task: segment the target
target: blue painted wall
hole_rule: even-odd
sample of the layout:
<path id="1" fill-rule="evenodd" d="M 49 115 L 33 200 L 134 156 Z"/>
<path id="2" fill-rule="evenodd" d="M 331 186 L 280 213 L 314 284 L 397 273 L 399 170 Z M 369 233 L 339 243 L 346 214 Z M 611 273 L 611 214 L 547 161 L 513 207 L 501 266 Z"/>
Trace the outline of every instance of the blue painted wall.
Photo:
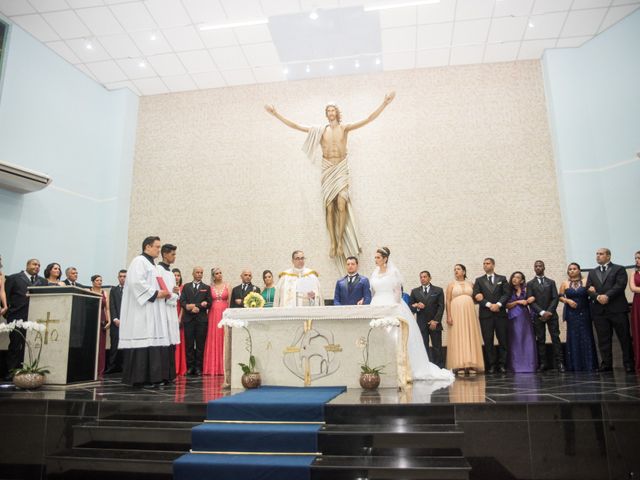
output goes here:
<path id="1" fill-rule="evenodd" d="M 0 190 L 0 249 L 6 274 L 22 269 L 27 258 L 37 257 L 43 265 L 56 260 L 64 267 L 74 265 L 80 270 L 80 282 L 88 284 L 91 274 L 99 273 L 105 276 L 105 284 L 114 281 L 117 272 L 126 262 L 126 240 L 138 101 L 137 96 L 127 90 L 107 91 L 18 27 L 12 25 L 0 94 L 0 160 L 49 174 L 54 184 L 39 192 L 23 195 Z"/>
<path id="2" fill-rule="evenodd" d="M 633 264 L 633 253 L 640 249 L 640 212 L 638 196 L 640 189 L 640 160 L 637 155 L 640 150 L 640 10 L 636 12 L 577 49 L 548 50 L 543 57 L 547 99 L 555 151 L 568 261 L 576 261 L 586 267 L 595 265 L 595 249 L 608 246 L 613 252 L 613 261 L 625 265 Z"/>

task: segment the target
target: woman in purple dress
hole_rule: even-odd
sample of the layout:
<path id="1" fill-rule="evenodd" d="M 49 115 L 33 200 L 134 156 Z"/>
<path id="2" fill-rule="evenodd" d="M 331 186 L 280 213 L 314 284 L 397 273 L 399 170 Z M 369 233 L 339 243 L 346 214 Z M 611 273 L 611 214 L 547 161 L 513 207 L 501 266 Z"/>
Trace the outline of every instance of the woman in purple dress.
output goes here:
<path id="1" fill-rule="evenodd" d="M 506 306 L 508 313 L 508 351 L 507 368 L 511 371 L 517 373 L 526 373 L 535 372 L 538 364 L 537 359 L 535 338 L 531 313 L 528 305 L 534 301 L 534 297 L 527 297 L 525 276 L 522 272 L 516 271 L 511 276 L 509 282 L 511 289 L 511 295 Z"/>
<path id="2" fill-rule="evenodd" d="M 576 263 L 570 263 L 567 270 L 568 279 L 563 282 L 560 287 L 560 302 L 564 303 L 563 316 L 567 326 L 566 343 L 566 366 L 568 371 L 596 371 L 598 365 L 596 349 L 593 333 L 592 321 L 590 315 L 589 297 L 586 285 L 586 278 L 582 277 L 580 265 Z"/>

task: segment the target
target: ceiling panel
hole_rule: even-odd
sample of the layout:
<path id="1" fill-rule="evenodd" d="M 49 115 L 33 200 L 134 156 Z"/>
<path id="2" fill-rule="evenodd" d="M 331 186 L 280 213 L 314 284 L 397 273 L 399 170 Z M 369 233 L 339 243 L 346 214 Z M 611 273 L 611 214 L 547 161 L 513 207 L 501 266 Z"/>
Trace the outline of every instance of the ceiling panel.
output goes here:
<path id="1" fill-rule="evenodd" d="M 116 59 L 134 57 L 138 57 L 142 55 L 140 51 L 136 46 L 132 39 L 127 34 L 122 34 L 118 35 L 106 36 L 100 38 L 100 42 L 104 48 L 112 58 Z"/>
<path id="2" fill-rule="evenodd" d="M 123 59 L 115 61 L 129 79 L 137 79 L 153 77 L 157 76 L 157 74 L 151 65 L 145 59 Z"/>
<path id="3" fill-rule="evenodd" d="M 400 70 L 411 69 L 415 68 L 415 54 L 412 50 L 412 52 L 398 52 L 384 53 L 382 59 L 383 67 L 385 71 Z"/>
<path id="4" fill-rule="evenodd" d="M 222 74 L 225 80 L 228 85 L 241 85 L 255 83 L 255 79 L 251 69 L 237 69 L 233 70 L 222 71 Z"/>
<path id="5" fill-rule="evenodd" d="M 419 25 L 417 32 L 417 49 L 419 50 L 438 47 L 449 47 L 451 43 L 453 31 L 453 23 L 439 23 L 441 24 Z"/>
<path id="6" fill-rule="evenodd" d="M 423 68 L 445 66 L 449 64 L 450 52 L 450 48 L 445 48 L 422 50 L 418 51 L 416 55 L 416 68 Z"/>
<path id="7" fill-rule="evenodd" d="M 451 48 L 450 61 L 450 65 L 459 65 L 481 63 L 484 51 L 484 45 L 472 45 L 470 46 L 460 46 Z"/>
<path id="8" fill-rule="evenodd" d="M 91 33 L 73 10 L 66 10 L 64 11 L 52 12 L 41 14 L 45 20 L 58 34 L 62 39 L 68 39 L 91 36 Z"/>
<path id="9" fill-rule="evenodd" d="M 36 11 L 27 0 L 0 0 L 0 12 L 7 16 L 23 15 L 26 14 L 35 13 Z"/>
<path id="10" fill-rule="evenodd" d="M 209 49 L 211 55 L 217 67 L 222 70 L 233 69 L 238 69 L 249 66 L 246 60 L 241 47 L 236 46 L 234 47 L 228 47 Z"/>
<path id="11" fill-rule="evenodd" d="M 382 44 L 383 52 L 393 52 L 411 50 L 415 50 L 416 46 L 416 27 L 401 27 L 382 30 Z"/>
<path id="12" fill-rule="evenodd" d="M 567 17 L 567 12 L 558 12 L 532 16 L 529 20 L 529 25 L 525 33 L 524 39 L 538 39 L 557 38 L 562 30 L 565 20 Z"/>
<path id="13" fill-rule="evenodd" d="M 162 32 L 170 45 L 175 52 L 202 49 L 204 49 L 204 45 L 196 29 L 192 26 L 186 26 L 184 27 L 180 27 L 165 29 Z"/>
<path id="14" fill-rule="evenodd" d="M 512 61 L 516 60 L 520 46 L 520 42 L 503 42 L 505 43 L 487 44 L 485 50 L 483 60 L 485 63 L 502 62 Z"/>
<path id="15" fill-rule="evenodd" d="M 487 18 L 487 19 L 464 21 L 455 22 L 452 45 L 466 45 L 485 42 L 487 38 L 491 20 Z"/>
<path id="16" fill-rule="evenodd" d="M 123 33 L 123 28 L 112 13 L 107 7 L 97 7 L 93 8 L 85 8 L 77 10 L 78 15 L 84 24 L 90 29 L 92 34 L 99 36 L 104 35 L 109 35 Z"/>
<path id="17" fill-rule="evenodd" d="M 148 57 L 148 60 L 154 69 L 161 77 L 179 75 L 186 73 L 185 69 L 177 55 L 172 53 L 165 54 Z"/>
<path id="18" fill-rule="evenodd" d="M 528 17 L 504 17 L 502 18 L 494 18 L 491 23 L 488 40 L 489 43 L 521 40 L 527 27 L 528 21 Z"/>
<path id="19" fill-rule="evenodd" d="M 180 0 L 145 0 L 144 3 L 159 27 L 165 28 L 190 25 L 192 22 Z"/>
<path id="20" fill-rule="evenodd" d="M 175 76 L 163 77 L 162 78 L 163 83 L 168 87 L 171 92 L 176 92 L 192 90 L 198 89 L 197 88 L 196 84 L 190 76 L 185 74 L 186 75 L 179 75 Z"/>
<path id="21" fill-rule="evenodd" d="M 607 12 L 607 8 L 599 8 L 601 9 L 582 10 L 569 12 L 565 23 L 561 33 L 563 37 L 591 35 L 596 34 Z"/>
<path id="22" fill-rule="evenodd" d="M 138 88 L 143 95 L 155 95 L 159 94 L 168 93 L 169 91 L 166 86 L 159 77 L 152 77 L 154 78 L 139 79 L 133 81 L 134 85 Z"/>
<path id="23" fill-rule="evenodd" d="M 123 71 L 119 67 L 115 61 L 111 60 L 84 64 L 87 67 L 101 83 L 108 83 L 126 80 L 127 78 Z"/>
<path id="24" fill-rule="evenodd" d="M 132 32 L 143 30 L 148 30 L 157 28 L 158 26 L 142 2 L 132 2 L 130 3 L 120 4 L 111 6 L 110 10 L 127 31 Z"/>
<path id="25" fill-rule="evenodd" d="M 177 54 L 181 62 L 189 73 L 197 73 L 215 70 L 216 68 L 210 55 L 207 50 L 196 50 L 198 51 L 182 52 Z"/>
<path id="26" fill-rule="evenodd" d="M 60 39 L 59 35 L 50 27 L 40 15 L 36 14 L 30 14 L 32 15 L 17 16 L 11 17 L 11 20 L 26 31 L 42 42 L 46 42 Z"/>
<path id="27" fill-rule="evenodd" d="M 464 20 L 486 18 L 491 17 L 492 15 L 495 0 L 458 0 L 456 7 L 456 20 Z"/>

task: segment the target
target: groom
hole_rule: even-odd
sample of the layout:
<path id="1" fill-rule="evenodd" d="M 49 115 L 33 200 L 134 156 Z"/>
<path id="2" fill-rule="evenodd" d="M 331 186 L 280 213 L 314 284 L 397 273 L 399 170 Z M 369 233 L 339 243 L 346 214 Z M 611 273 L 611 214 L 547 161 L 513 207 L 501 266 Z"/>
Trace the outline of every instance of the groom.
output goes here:
<path id="1" fill-rule="evenodd" d="M 341 279 L 337 281 L 334 296 L 334 305 L 368 305 L 371 301 L 371 293 L 369 281 L 366 277 L 359 275 L 358 271 L 358 260 L 355 256 L 351 256 L 346 259 L 346 267 L 347 275 Z"/>

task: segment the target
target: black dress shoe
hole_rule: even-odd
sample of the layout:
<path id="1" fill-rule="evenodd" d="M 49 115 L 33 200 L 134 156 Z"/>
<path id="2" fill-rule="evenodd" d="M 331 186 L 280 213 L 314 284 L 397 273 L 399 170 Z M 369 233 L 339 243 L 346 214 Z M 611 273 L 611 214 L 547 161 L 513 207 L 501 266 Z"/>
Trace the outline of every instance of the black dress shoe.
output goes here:
<path id="1" fill-rule="evenodd" d="M 631 365 L 626 365 L 625 368 L 625 372 L 628 373 L 635 373 L 635 368 Z"/>
<path id="2" fill-rule="evenodd" d="M 604 365 L 606 364 L 601 364 L 599 368 L 598 369 L 599 372 L 610 372 L 613 370 L 612 366 Z"/>
<path id="3" fill-rule="evenodd" d="M 200 376 L 202 376 L 202 371 L 198 369 L 195 370 L 195 375 L 199 377 Z"/>
<path id="4" fill-rule="evenodd" d="M 565 373 L 565 367 L 561 362 L 559 365 L 558 363 L 557 369 L 559 373 Z"/>
<path id="5" fill-rule="evenodd" d="M 538 367 L 537 372 L 543 372 L 547 369 L 546 365 L 542 364 Z"/>
<path id="6" fill-rule="evenodd" d="M 504 368 L 506 367 L 501 366 L 498 368 L 498 372 L 501 374 L 506 374 L 507 372 L 508 371 Z"/>
<path id="7" fill-rule="evenodd" d="M 492 375 L 490 374 L 495 374 L 495 369 L 493 366 L 488 369 L 487 368 L 486 374 Z"/>
<path id="8" fill-rule="evenodd" d="M 187 372 L 187 376 L 194 376 L 196 374 L 196 370 L 194 368 L 190 368 Z"/>

